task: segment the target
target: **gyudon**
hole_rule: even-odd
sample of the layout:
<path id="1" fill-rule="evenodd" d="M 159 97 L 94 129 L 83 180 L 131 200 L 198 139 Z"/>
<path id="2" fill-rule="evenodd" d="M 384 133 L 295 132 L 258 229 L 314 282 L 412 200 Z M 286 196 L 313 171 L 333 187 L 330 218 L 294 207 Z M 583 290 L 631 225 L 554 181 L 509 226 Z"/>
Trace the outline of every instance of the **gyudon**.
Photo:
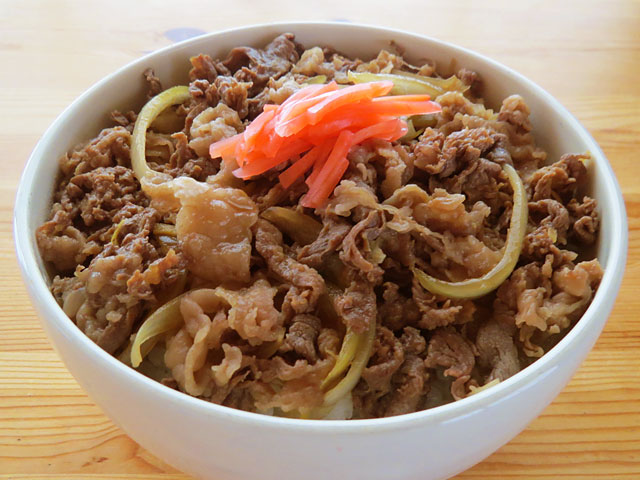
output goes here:
<path id="1" fill-rule="evenodd" d="M 42 257 L 56 270 L 51 290 L 68 316 L 99 346 L 143 373 L 171 387 L 209 401 L 249 411 L 306 418 L 366 418 L 403 414 L 460 399 L 517 373 L 554 345 L 586 310 L 602 276 L 601 266 L 586 254 L 597 239 L 599 222 L 595 201 L 584 194 L 589 156 L 571 153 L 552 160 L 534 142 L 527 104 L 516 94 L 505 99 L 497 113 L 484 106 L 480 76 L 466 69 L 443 79 L 432 64 L 412 66 L 399 55 L 382 50 L 372 61 L 348 58 L 326 47 L 303 48 L 291 34 L 282 34 L 263 49 L 238 47 L 221 61 L 204 54 L 191 58 L 190 85 L 165 89 L 151 71 L 147 71 L 148 102 L 140 112 L 112 113 L 116 125 L 62 158 L 50 219 L 36 231 Z"/>

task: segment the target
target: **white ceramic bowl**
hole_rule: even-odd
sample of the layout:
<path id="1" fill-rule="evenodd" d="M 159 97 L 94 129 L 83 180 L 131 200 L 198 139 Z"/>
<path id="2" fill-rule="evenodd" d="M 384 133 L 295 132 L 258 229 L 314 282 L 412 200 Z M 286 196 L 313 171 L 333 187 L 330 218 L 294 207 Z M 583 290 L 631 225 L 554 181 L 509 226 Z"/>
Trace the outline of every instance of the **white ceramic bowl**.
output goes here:
<path id="1" fill-rule="evenodd" d="M 550 403 L 571 377 L 594 344 L 607 319 L 619 289 L 627 252 L 627 229 L 625 209 L 618 184 L 610 166 L 598 145 L 576 119 L 545 91 L 517 73 L 481 55 L 429 38 L 395 30 L 340 23 L 293 23 L 236 29 L 199 37 L 155 52 L 130 64 L 93 86 L 58 117 L 33 151 L 20 182 L 15 208 L 14 232 L 18 257 L 26 285 L 46 331 L 70 372 L 93 399 L 127 434 L 163 460 L 196 477 L 215 480 L 260 478 L 266 480 L 346 478 L 350 479 L 445 479 L 477 463 L 516 435 Z M 303 45 L 330 45 L 349 55 L 371 57 L 393 40 L 405 48 L 408 60 L 433 59 L 443 66 L 452 62 L 479 72 L 486 84 L 485 97 L 494 106 L 511 93 L 520 93 L 529 104 L 536 137 L 553 159 L 565 152 L 591 152 L 594 160 L 592 194 L 598 200 L 602 220 L 598 256 L 605 270 L 599 290 L 585 315 L 557 346 L 534 364 L 499 385 L 464 400 L 422 412 L 382 419 L 346 421 L 307 421 L 257 415 L 204 402 L 165 387 L 125 366 L 96 346 L 65 315 L 49 292 L 47 275 L 36 245 L 34 231 L 44 221 L 49 209 L 59 157 L 78 142 L 91 138 L 106 124 L 108 112 L 115 108 L 139 108 L 144 97 L 141 73 L 146 67 L 153 67 L 165 86 L 186 82 L 189 56 L 204 52 L 220 57 L 236 45 L 263 45 L 283 31 L 292 31 Z"/>

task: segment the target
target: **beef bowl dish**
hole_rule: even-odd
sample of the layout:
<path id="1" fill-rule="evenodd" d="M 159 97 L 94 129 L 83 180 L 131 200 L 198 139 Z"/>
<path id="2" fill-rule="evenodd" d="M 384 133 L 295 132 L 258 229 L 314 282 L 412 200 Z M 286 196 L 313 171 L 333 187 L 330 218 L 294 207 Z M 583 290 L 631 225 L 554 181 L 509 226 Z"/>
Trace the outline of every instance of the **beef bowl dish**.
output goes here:
<path id="1" fill-rule="evenodd" d="M 624 211 L 611 169 L 587 133 L 548 95 L 513 72 L 475 54 L 419 37 L 366 26 L 296 24 L 243 29 L 187 42 L 142 59 L 124 69 L 130 92 L 93 107 L 93 117 L 47 151 L 47 174 L 36 214 L 29 214 L 29 239 L 46 308 L 56 310 L 54 341 L 70 369 L 101 406 L 137 440 L 178 467 L 204 478 L 277 477 L 279 459 L 260 446 L 264 468 L 233 463 L 262 442 L 289 444 L 299 457 L 284 478 L 297 478 L 305 470 L 329 461 L 337 471 L 355 472 L 365 453 L 392 449 L 366 469 L 368 478 L 444 478 L 478 461 L 524 427 L 565 384 L 598 335 L 614 298 L 602 298 L 601 289 L 617 292 L 625 251 Z M 198 459 L 198 443 L 213 436 L 226 454 L 218 459 Z M 466 431 L 462 458 L 439 459 L 458 431 Z M 423 435 L 433 453 L 416 460 L 403 445 Z M 189 438 L 172 450 L 170 439 L 155 438 L 149 430 L 159 418 L 169 438 Z M 376 41 L 355 48 L 343 41 L 351 30 L 361 41 L 371 34 Z M 580 328 L 594 308 L 604 309 L 596 326 Z M 496 439 L 482 440 L 482 428 L 496 426 Z M 83 381 L 91 368 L 105 384 Z M 75 122 L 72 106 L 57 122 Z M 211 430 L 189 431 L 197 424 L 211 424 Z M 70 335 L 83 345 L 70 352 Z M 109 89 L 109 78 L 92 90 Z M 84 361 L 79 374 L 69 365 Z M 581 339 L 572 353 L 571 338 Z"/>

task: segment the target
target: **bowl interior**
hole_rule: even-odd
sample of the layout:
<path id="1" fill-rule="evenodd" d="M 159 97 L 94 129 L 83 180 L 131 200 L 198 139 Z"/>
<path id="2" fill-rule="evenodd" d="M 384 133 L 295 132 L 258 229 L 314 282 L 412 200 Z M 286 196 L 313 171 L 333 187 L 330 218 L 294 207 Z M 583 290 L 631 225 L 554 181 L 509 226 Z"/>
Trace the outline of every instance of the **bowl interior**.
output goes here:
<path id="1" fill-rule="evenodd" d="M 382 48 L 390 49 L 392 41 L 405 49 L 405 58 L 417 65 L 428 59 L 434 60 L 442 73 L 452 73 L 462 66 L 477 71 L 485 83 L 484 97 L 490 107 L 499 108 L 502 99 L 513 93 L 521 94 L 531 109 L 531 118 L 538 143 L 548 152 L 550 161 L 556 161 L 562 153 L 590 151 L 594 159 L 591 172 L 593 180 L 588 193 L 598 199 L 602 222 L 597 254 L 606 271 L 601 288 L 590 310 L 607 290 L 616 290 L 626 251 L 626 219 L 619 189 L 610 166 L 596 143 L 571 115 L 547 93 L 518 74 L 499 64 L 469 51 L 434 40 L 403 32 L 364 26 L 339 24 L 302 24 L 298 23 L 253 27 L 200 37 L 154 53 L 132 63 L 95 85 L 65 110 L 44 135 L 34 151 L 22 178 L 16 205 L 16 239 L 18 254 L 28 279 L 36 283 L 35 287 L 46 294 L 47 272 L 38 252 L 34 232 L 47 218 L 58 167 L 57 159 L 75 145 L 95 136 L 100 129 L 110 125 L 109 114 L 114 109 L 124 110 L 139 109 L 143 104 L 145 85 L 141 73 L 147 68 L 153 68 L 165 87 L 186 82 L 190 56 L 205 52 L 214 57 L 224 57 L 231 48 L 241 45 L 262 46 L 279 33 L 290 30 L 304 46 L 324 45 L 333 47 L 347 55 L 370 59 Z M 81 335 L 67 319 L 72 335 Z M 53 298 L 49 295 L 49 303 L 57 309 Z M 58 307 L 58 317 L 64 314 Z M 32 270 L 39 270 L 39 276 Z"/>

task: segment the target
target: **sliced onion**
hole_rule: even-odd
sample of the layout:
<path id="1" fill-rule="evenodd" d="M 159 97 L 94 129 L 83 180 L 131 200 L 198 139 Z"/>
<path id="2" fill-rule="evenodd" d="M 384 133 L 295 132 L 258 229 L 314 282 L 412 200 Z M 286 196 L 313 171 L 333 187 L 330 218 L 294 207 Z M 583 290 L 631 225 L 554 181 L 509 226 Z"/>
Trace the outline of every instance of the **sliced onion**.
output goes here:
<path id="1" fill-rule="evenodd" d="M 179 104 L 184 102 L 190 98 L 189 90 L 187 86 L 175 86 L 164 91 L 157 95 L 147 102 L 140 112 L 136 120 L 132 136 L 131 147 L 131 161 L 134 172 L 139 181 L 153 172 L 146 162 L 145 148 L 146 146 L 146 133 L 148 128 L 159 115 L 167 108 L 173 105 Z"/>

